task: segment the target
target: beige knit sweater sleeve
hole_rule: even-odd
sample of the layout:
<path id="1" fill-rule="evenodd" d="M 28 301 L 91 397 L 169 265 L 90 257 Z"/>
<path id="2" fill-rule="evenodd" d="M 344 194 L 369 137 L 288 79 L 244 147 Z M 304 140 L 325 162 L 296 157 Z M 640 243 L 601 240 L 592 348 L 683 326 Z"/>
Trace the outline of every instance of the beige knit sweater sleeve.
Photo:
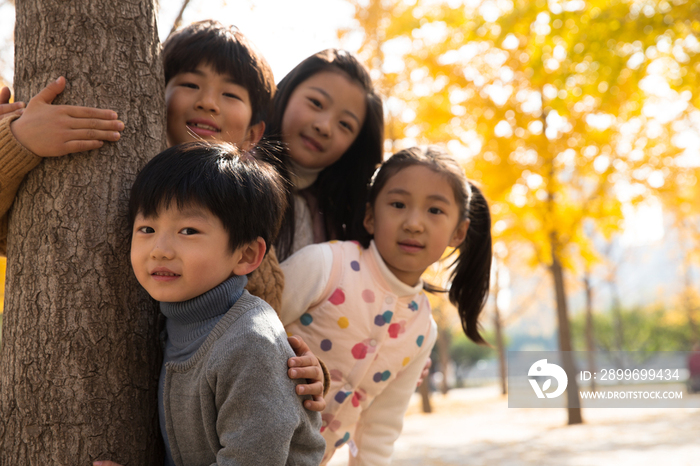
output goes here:
<path id="1" fill-rule="evenodd" d="M 248 276 L 248 282 L 245 288 L 253 295 L 262 299 L 268 303 L 277 312 L 279 312 L 282 294 L 284 287 L 284 276 L 275 252 L 275 248 L 271 247 L 259 267 Z"/>
<path id="2" fill-rule="evenodd" d="M 6 256 L 7 240 L 8 213 L 20 184 L 28 172 L 40 163 L 41 158 L 28 150 L 17 141 L 10 130 L 10 123 L 19 117 L 14 115 L 0 119 L 0 255 Z"/>

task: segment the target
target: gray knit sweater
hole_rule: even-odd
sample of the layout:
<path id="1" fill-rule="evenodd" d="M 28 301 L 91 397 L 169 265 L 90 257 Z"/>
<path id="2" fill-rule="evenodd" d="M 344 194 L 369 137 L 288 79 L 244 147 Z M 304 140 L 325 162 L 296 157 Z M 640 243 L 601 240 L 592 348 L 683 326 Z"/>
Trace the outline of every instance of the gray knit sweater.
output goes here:
<path id="1" fill-rule="evenodd" d="M 162 395 L 164 424 L 172 460 L 176 466 L 214 465 L 319 465 L 326 444 L 320 434 L 320 414 L 303 409 L 302 400 L 295 393 L 295 382 L 287 377 L 287 359 L 295 355 L 287 342 L 286 334 L 274 310 L 266 303 L 244 291 L 227 313 L 221 316 L 203 341 L 199 340 L 195 353 L 184 361 L 177 357 L 165 363 Z M 230 289 L 229 283 L 225 283 L 199 297 L 184 303 L 174 303 L 179 309 L 161 309 L 169 313 L 175 312 L 183 317 L 190 311 L 209 320 L 215 317 L 199 308 L 205 303 L 214 304 L 226 297 L 219 288 Z"/>

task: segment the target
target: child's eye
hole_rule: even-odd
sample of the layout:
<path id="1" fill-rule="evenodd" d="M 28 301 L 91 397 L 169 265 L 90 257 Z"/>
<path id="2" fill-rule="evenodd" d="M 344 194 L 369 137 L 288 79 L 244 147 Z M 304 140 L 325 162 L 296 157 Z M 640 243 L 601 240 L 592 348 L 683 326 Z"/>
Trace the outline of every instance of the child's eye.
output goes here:
<path id="1" fill-rule="evenodd" d="M 354 128 L 352 124 L 342 121 L 341 120 L 340 125 L 347 130 L 352 133 L 354 132 Z"/>
<path id="2" fill-rule="evenodd" d="M 398 209 L 402 209 L 405 208 L 405 204 L 404 203 L 399 201 L 395 201 L 390 203 L 391 206 Z"/>
<path id="3" fill-rule="evenodd" d="M 442 214 L 443 212 L 443 210 L 439 208 L 435 207 L 432 207 L 428 209 L 431 214 Z"/>
<path id="4" fill-rule="evenodd" d="M 193 83 L 189 82 L 184 82 L 180 84 L 180 86 L 189 88 L 194 89 L 199 89 L 199 86 Z"/>
<path id="5" fill-rule="evenodd" d="M 193 235 L 199 233 L 199 231 L 194 228 L 188 227 L 181 229 L 181 233 L 184 235 Z"/>
<path id="6" fill-rule="evenodd" d="M 242 101 L 241 97 L 233 93 L 224 93 L 223 95 L 226 97 L 231 98 Z"/>
<path id="7" fill-rule="evenodd" d="M 310 97 L 308 99 L 311 104 L 318 108 L 322 108 L 322 106 L 321 102 L 317 99 Z"/>
<path id="8" fill-rule="evenodd" d="M 137 229 L 138 232 L 144 233 L 148 234 L 156 232 L 155 231 L 152 227 L 148 226 L 144 226 Z"/>

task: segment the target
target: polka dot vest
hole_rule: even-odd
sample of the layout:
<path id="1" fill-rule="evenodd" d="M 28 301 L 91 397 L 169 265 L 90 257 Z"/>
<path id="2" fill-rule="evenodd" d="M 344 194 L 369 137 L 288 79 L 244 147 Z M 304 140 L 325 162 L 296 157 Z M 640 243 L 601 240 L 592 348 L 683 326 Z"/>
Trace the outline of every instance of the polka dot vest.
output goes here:
<path id="1" fill-rule="evenodd" d="M 420 351 L 432 324 L 429 301 L 423 292 L 410 296 L 398 296 L 393 294 L 379 270 L 374 255 L 354 242 L 332 242 L 333 264 L 326 292 L 318 304 L 312 307 L 296 321 L 286 327 L 287 333 L 301 336 L 328 367 L 331 375 L 331 386 L 326 399 L 327 406 L 322 415 L 323 422 L 321 431 L 327 443 L 324 461 L 330 459 L 335 449 L 351 440 L 363 409 L 392 382 Z"/>

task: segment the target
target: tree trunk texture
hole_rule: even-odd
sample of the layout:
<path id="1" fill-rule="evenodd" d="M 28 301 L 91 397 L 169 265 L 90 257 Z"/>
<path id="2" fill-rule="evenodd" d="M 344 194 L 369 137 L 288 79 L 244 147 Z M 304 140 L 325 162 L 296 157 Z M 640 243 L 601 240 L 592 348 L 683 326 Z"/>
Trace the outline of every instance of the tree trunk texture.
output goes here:
<path id="1" fill-rule="evenodd" d="M 588 271 L 586 271 L 584 279 L 586 310 L 586 324 L 585 329 L 588 364 L 588 370 L 592 373 L 596 373 L 595 356 L 595 343 L 594 332 L 593 309 L 593 289 L 591 283 L 590 275 Z M 595 379 L 590 379 L 590 390 L 595 392 Z"/>
<path id="2" fill-rule="evenodd" d="M 502 395 L 507 395 L 507 381 L 506 352 L 503 334 L 503 322 L 500 316 L 500 310 L 498 302 L 500 291 L 499 277 L 500 265 L 499 261 L 494 269 L 495 275 L 492 287 L 494 311 L 493 321 L 495 330 L 496 343 L 499 365 L 499 372 L 501 384 L 501 391 Z"/>
<path id="3" fill-rule="evenodd" d="M 439 326 L 438 331 L 437 343 L 440 366 L 443 376 L 439 387 L 440 391 L 443 395 L 449 391 L 448 378 L 448 374 L 450 370 L 449 363 L 450 365 L 451 359 L 449 350 L 450 348 L 450 342 L 451 338 L 449 329 L 445 327 Z"/>
<path id="4" fill-rule="evenodd" d="M 106 143 L 101 150 L 44 160 L 23 182 L 10 214 L 6 291 L 0 372 L 0 466 L 57 464 L 88 465 L 95 459 L 110 459 L 126 465 L 162 465 L 162 448 L 157 426 L 157 383 L 161 359 L 157 331 L 157 307 L 135 280 L 129 262 L 129 234 L 126 215 L 129 189 L 138 170 L 165 146 L 165 106 L 154 0 L 76 0 L 72 1 L 24 0 L 16 3 L 15 60 L 15 88 L 18 100 L 26 101 L 57 76 L 66 76 L 69 86 L 56 102 L 114 109 L 126 126 L 119 143 Z"/>
<path id="5" fill-rule="evenodd" d="M 563 367 L 568 376 L 567 396 L 568 424 L 581 424 L 583 420 L 580 407 L 571 407 L 580 405 L 578 384 L 576 378 L 576 371 L 573 359 L 567 300 L 562 266 L 558 258 L 554 241 L 552 241 L 552 262 L 550 269 L 554 282 L 558 324 L 559 347 L 562 354 L 562 359 Z"/>
<path id="6" fill-rule="evenodd" d="M 696 306 L 693 299 L 694 293 L 692 271 L 691 255 L 689 253 L 685 253 L 683 263 L 684 280 L 683 297 L 683 303 L 686 313 L 691 334 L 691 346 L 700 343 L 700 332 L 694 315 L 696 311 Z"/>
<path id="7" fill-rule="evenodd" d="M 430 376 L 426 376 L 423 381 L 419 387 L 419 392 L 421 396 L 422 410 L 423 413 L 432 413 L 432 408 L 430 400 Z"/>

